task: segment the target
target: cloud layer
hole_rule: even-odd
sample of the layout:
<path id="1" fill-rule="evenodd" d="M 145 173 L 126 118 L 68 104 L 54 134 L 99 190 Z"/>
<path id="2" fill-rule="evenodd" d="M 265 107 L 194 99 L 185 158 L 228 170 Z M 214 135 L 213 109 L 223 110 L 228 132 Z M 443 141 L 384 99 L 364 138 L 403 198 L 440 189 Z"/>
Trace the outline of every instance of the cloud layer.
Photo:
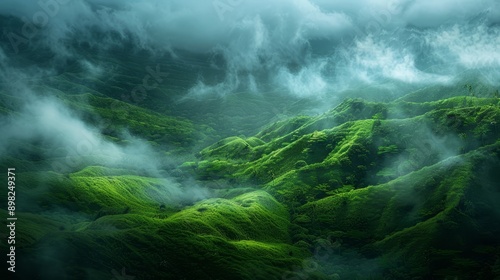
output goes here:
<path id="1" fill-rule="evenodd" d="M 445 83 L 467 69 L 498 71 L 499 65 L 498 22 L 500 18 L 500 3 L 494 0 L 422 1 L 406 0 L 377 1 L 275 0 L 224 0 L 202 1 L 196 0 L 148 1 L 88 0 L 82 1 L 62 0 L 18 1 L 8 0 L 0 3 L 0 14 L 15 16 L 25 24 L 4 32 L 4 40 L 14 40 L 16 47 L 31 43 L 36 38 L 60 56 L 76 56 L 68 42 L 84 42 L 102 49 L 132 41 L 138 49 L 147 49 L 155 53 L 186 51 L 221 55 L 226 76 L 212 83 L 201 79 L 187 92 L 191 95 L 226 94 L 239 90 L 260 91 L 264 84 L 284 89 L 299 97 L 323 96 L 359 83 L 375 84 L 388 80 L 408 84 Z"/>

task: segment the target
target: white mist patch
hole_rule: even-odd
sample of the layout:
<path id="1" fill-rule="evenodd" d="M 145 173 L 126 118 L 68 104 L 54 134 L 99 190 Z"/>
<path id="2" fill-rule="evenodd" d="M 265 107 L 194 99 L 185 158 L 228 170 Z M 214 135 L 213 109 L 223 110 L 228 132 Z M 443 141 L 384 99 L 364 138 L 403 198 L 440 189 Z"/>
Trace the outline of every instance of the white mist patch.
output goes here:
<path id="1" fill-rule="evenodd" d="M 357 40 L 347 47 L 342 46 L 337 53 L 330 61 L 333 61 L 330 67 L 336 69 L 333 76 L 335 83 L 335 89 L 339 91 L 359 88 L 361 86 L 378 86 L 395 91 L 401 94 L 407 90 L 408 86 L 411 88 L 434 84 L 447 84 L 453 81 L 454 77 L 454 73 L 437 73 L 431 72 L 429 66 L 423 67 L 417 64 L 419 57 L 415 47 L 415 43 L 403 38 L 398 31 L 394 32 L 381 34 L 377 37 L 369 36 Z M 423 37 L 418 33 L 412 34 L 414 41 L 421 42 Z"/>
<path id="2" fill-rule="evenodd" d="M 207 85 L 204 81 L 198 80 L 196 84 L 191 88 L 187 92 L 186 98 L 190 98 L 199 99 L 208 97 L 213 96 L 224 96 L 233 92 L 237 90 L 240 85 L 240 79 L 238 73 L 228 73 L 224 81 L 213 85 Z"/>
<path id="3" fill-rule="evenodd" d="M 471 27 L 467 27 L 455 25 L 451 28 L 429 35 L 427 40 L 430 45 L 435 48 L 437 53 L 442 57 L 452 59 L 464 67 L 470 69 L 475 69 L 487 67 L 496 67 L 500 66 L 500 30 L 496 29 L 490 29 L 483 25 Z"/>
<path id="4" fill-rule="evenodd" d="M 446 0 L 440 1 L 378 0 L 342 1 L 308 0 L 203 1 L 199 0 L 143 1 L 94 0 L 76 1 L 58 7 L 43 28 L 33 23 L 33 16 L 42 9 L 36 0 L 22 1 L 5 0 L 0 5 L 0 14 L 24 18 L 38 30 L 36 38 L 50 48 L 56 56 L 66 56 L 80 58 L 69 42 L 84 43 L 99 50 L 122 46 L 123 42 L 132 43 L 137 50 L 147 49 L 153 53 L 172 53 L 173 57 L 184 51 L 220 56 L 223 61 L 219 67 L 226 71 L 224 80 L 207 81 L 202 77 L 187 90 L 187 97 L 208 97 L 212 95 L 222 96 L 240 90 L 265 90 L 264 85 L 272 84 L 273 88 L 285 88 L 294 96 L 321 96 L 328 92 L 335 94 L 335 89 L 349 89 L 363 83 L 372 85 L 390 82 L 414 85 L 449 83 L 458 73 L 468 69 L 481 70 L 488 80 L 495 82 L 500 62 L 498 47 L 500 35 L 498 29 L 500 6 L 496 0 Z M 89 73 L 101 73 L 97 65 L 88 65 L 83 62 Z M 27 38 L 21 27 L 17 30 L 7 30 Z M 336 58 L 336 53 L 343 48 L 347 54 Z"/>
<path id="5" fill-rule="evenodd" d="M 356 46 L 352 67 L 354 69 L 353 74 L 357 73 L 367 82 L 372 82 L 378 80 L 381 78 L 390 78 L 410 83 L 419 81 L 423 79 L 421 76 L 422 73 L 415 68 L 413 55 L 405 49 L 399 50 L 391 48 L 380 42 L 374 42 L 373 38 L 370 37 L 365 40 L 357 43 Z"/>
<path id="6" fill-rule="evenodd" d="M 233 38 L 227 45 L 227 47 L 219 47 L 226 58 L 229 69 L 233 71 L 251 70 L 261 65 L 259 59 L 259 55 L 264 50 L 265 50 L 270 40 L 269 35 L 260 17 L 258 16 L 248 19 L 244 19 L 240 22 L 236 23 L 231 32 Z"/>
<path id="7" fill-rule="evenodd" d="M 87 60 L 80 60 L 79 62 L 80 64 L 87 74 L 86 76 L 93 78 L 97 78 L 101 77 L 104 73 L 104 68 L 99 65 L 98 65 Z"/>
<path id="8" fill-rule="evenodd" d="M 103 139 L 96 128 L 92 128 L 88 126 L 56 99 L 50 98 L 39 98 L 32 95 L 28 95 L 24 97 L 30 100 L 25 106 L 18 117 L 13 119 L 9 126 L 4 130 L 8 133 L 2 134 L 2 142 L 27 141 L 40 140 L 47 145 L 52 148 L 46 156 L 48 157 L 52 156 L 50 151 L 60 152 L 63 150 L 70 156 L 78 156 L 83 157 L 97 155 L 104 158 L 109 158 L 113 161 L 118 161 L 122 159 L 124 155 L 123 151 L 116 145 Z M 20 127 L 24 127 L 21 131 Z"/>
<path id="9" fill-rule="evenodd" d="M 321 97 L 325 92 L 329 84 L 325 80 L 322 74 L 323 69 L 326 65 L 326 61 L 321 61 L 317 63 L 301 69 L 297 73 L 293 73 L 288 69 L 283 67 L 279 71 L 277 75 L 275 80 L 277 85 L 284 85 L 289 92 L 298 97 Z"/>
<path id="10" fill-rule="evenodd" d="M 249 74 L 247 77 L 248 90 L 253 93 L 257 93 L 259 92 L 259 88 L 257 82 L 255 78 L 252 74 Z"/>
<path id="11" fill-rule="evenodd" d="M 5 156 L 19 148 L 18 144 L 32 143 L 44 151 L 43 158 L 46 164 L 53 172 L 66 174 L 78 171 L 90 164 L 121 169 L 127 169 L 150 177 L 161 178 L 165 180 L 164 193 L 171 196 L 163 199 L 175 202 L 191 201 L 208 197 L 209 191 L 196 185 L 192 182 L 186 185 L 174 182 L 166 173 L 164 167 L 170 160 L 163 152 L 156 150 L 146 141 L 130 135 L 125 130 L 120 138 L 122 143 L 118 144 L 103 137 L 99 128 L 88 125 L 77 115 L 69 109 L 60 101 L 52 97 L 38 97 L 33 93 L 26 93 L 23 97 L 27 100 L 23 109 L 0 124 L 0 128 L 3 132 L 0 136 L 0 155 Z"/>

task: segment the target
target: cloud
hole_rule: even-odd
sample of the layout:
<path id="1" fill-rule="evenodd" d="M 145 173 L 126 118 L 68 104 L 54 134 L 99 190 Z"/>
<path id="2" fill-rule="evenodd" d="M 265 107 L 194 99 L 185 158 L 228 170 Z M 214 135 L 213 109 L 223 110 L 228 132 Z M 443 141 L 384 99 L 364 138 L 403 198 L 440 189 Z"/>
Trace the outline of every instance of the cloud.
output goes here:
<path id="1" fill-rule="evenodd" d="M 480 70 L 484 72 L 498 71 L 500 67 L 500 29 L 496 28 L 489 28 L 484 25 L 472 26 L 455 25 L 448 29 L 444 29 L 428 34 L 426 38 L 427 43 L 433 48 L 437 57 L 444 63 L 454 62 L 456 67 L 463 70 L 467 69 Z M 497 77 L 497 83 L 499 82 Z"/>
<path id="2" fill-rule="evenodd" d="M 447 83 L 451 81 L 451 77 L 446 75 L 441 75 L 429 72 L 427 72 L 428 65 L 424 66 L 417 65 L 418 53 L 414 48 L 415 44 L 413 42 L 391 39 L 392 35 L 384 34 L 377 38 L 370 36 L 360 40 L 357 40 L 349 50 L 344 50 L 344 57 L 341 57 L 342 61 L 337 65 L 339 72 L 343 72 L 341 75 L 344 80 L 348 79 L 355 83 L 377 84 L 389 80 L 411 84 Z M 421 35 L 417 34 L 419 42 L 424 39 Z M 433 56 L 432 51 L 424 55 L 427 56 Z M 401 37 L 395 37 L 401 39 Z"/>
<path id="3" fill-rule="evenodd" d="M 0 156 L 13 155 L 23 145 L 32 144 L 42 151 L 37 160 L 44 160 L 51 171 L 66 174 L 78 171 L 87 165 L 97 165 L 115 168 L 129 169 L 144 175 L 164 179 L 164 190 L 158 195 L 158 200 L 167 203 L 191 202 L 208 197 L 210 193 L 207 189 L 200 187 L 192 181 L 188 181 L 184 184 L 169 176 L 166 170 L 173 160 L 168 158 L 162 151 L 155 149 L 144 140 L 131 135 L 124 130 L 120 138 L 122 143 L 113 142 L 105 138 L 98 127 L 94 127 L 84 122 L 80 116 L 68 108 L 63 102 L 49 95 L 43 97 L 38 93 L 26 89 L 22 95 L 24 103 L 19 111 L 0 122 L 0 128 L 3 132 L 0 138 Z"/>
<path id="4" fill-rule="evenodd" d="M 499 19 L 492 15 L 499 12 L 500 6 L 498 5 L 498 1 L 488 0 L 478 0 L 480 1 L 468 0 L 457 1 L 449 0 L 438 1 L 424 0 L 422 1 L 409 1 L 410 3 L 403 14 L 406 19 L 406 22 L 421 27 L 436 27 L 440 25 L 452 22 L 454 23 L 468 21 L 472 17 L 476 16 L 481 13 L 490 13 L 487 17 L 489 21 L 493 22 Z"/>
<path id="5" fill-rule="evenodd" d="M 276 84 L 280 85 L 280 84 L 284 85 L 289 92 L 299 97 L 312 97 L 315 95 L 319 97 L 323 96 L 328 87 L 328 83 L 322 73 L 326 66 L 327 62 L 325 61 L 317 61 L 317 62 L 302 68 L 296 73 L 292 73 L 289 68 L 283 67 L 280 68 L 276 77 Z"/>
<path id="6" fill-rule="evenodd" d="M 324 0 L 254 0 L 216 0 L 212 1 L 184 0 L 161 1 L 103 0 L 68 1 L 59 0 L 23 1 L 6 0 L 0 3 L 0 14 L 15 16 L 23 20 L 24 25 L 9 31 L 24 37 L 28 26 L 34 26 L 39 36 L 32 40 L 50 47 L 56 55 L 81 58 L 70 42 L 80 42 L 104 50 L 131 42 L 139 49 L 146 49 L 154 53 L 180 53 L 181 50 L 218 56 L 222 57 L 222 67 L 226 72 L 223 78 L 211 82 L 202 76 L 187 92 L 188 96 L 224 95 L 241 90 L 265 90 L 264 86 L 287 89 L 294 97 L 321 96 L 349 86 L 346 81 L 373 83 L 390 80 L 401 83 L 415 84 L 447 82 L 461 70 L 451 65 L 459 65 L 462 69 L 478 69 L 478 64 L 498 69 L 498 19 L 500 4 L 494 0 L 429 1 L 393 0 L 328 1 Z M 44 12 L 47 16 L 46 24 L 39 19 Z M 443 66 L 447 71 L 436 71 L 435 65 Z"/>

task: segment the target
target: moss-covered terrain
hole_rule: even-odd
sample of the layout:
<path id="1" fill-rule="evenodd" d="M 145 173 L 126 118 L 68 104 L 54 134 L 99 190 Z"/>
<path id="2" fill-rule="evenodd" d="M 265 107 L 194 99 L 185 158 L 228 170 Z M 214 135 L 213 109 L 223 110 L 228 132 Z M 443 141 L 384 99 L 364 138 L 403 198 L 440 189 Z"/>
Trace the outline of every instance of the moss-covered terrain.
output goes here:
<path id="1" fill-rule="evenodd" d="M 116 100 L 119 89 L 99 92 L 99 85 L 87 88 L 78 75 L 67 72 L 49 80 L 37 89 L 55 97 L 89 126 L 95 127 L 103 141 L 113 147 L 126 149 L 134 141 L 124 136 L 125 132 L 144 141 L 155 154 L 155 171 L 136 167 L 127 159 L 111 164 L 104 150 L 83 155 L 69 154 L 42 140 L 24 140 L 9 144 L 1 161 L 2 166 L 16 166 L 17 244 L 19 279 L 110 279 L 124 274 L 143 279 L 491 279 L 500 276 L 500 213 L 497 205 L 500 198 L 500 99 L 492 95 L 490 87 L 474 85 L 475 95 L 468 94 L 461 86 L 425 89 L 389 102 L 378 102 L 357 98 L 347 99 L 324 113 L 288 117 L 283 115 L 253 133 L 256 124 L 238 126 L 220 123 L 226 111 L 217 116 L 211 111 L 193 113 L 195 117 L 184 116 L 150 100 L 145 105 Z M 0 114 L 7 120 L 20 116 L 22 100 L 7 90 L 1 92 Z M 238 112 L 249 99 L 236 100 L 224 100 Z M 2 216 L 7 216 L 6 191 L 0 194 Z M 157 99 L 161 97 L 161 89 L 152 93 Z M 122 73 L 117 79 L 126 79 L 128 74 Z M 233 121 L 242 123 L 241 114 Z M 1 242 L 3 252 L 8 244 Z M 69 168 L 57 169 L 61 164 Z"/>
<path id="2" fill-rule="evenodd" d="M 451 277 L 470 279 L 491 279 L 498 274 L 500 251 L 498 220 L 500 216 L 494 199 L 499 197 L 500 191 L 498 187 L 500 160 L 499 139 L 500 103 L 498 98 L 480 98 L 468 96 L 456 96 L 446 99 L 423 102 L 396 101 L 389 103 L 377 103 L 356 99 L 346 100 L 331 111 L 317 117 L 301 116 L 272 124 L 253 137 L 245 138 L 233 137 L 222 140 L 198 153 L 198 160 L 180 167 L 192 172 L 201 180 L 227 180 L 235 184 L 257 184 L 276 197 L 290 211 L 292 227 L 289 231 L 295 246 L 306 248 L 314 255 L 318 248 L 326 249 L 328 257 L 317 260 L 321 272 L 329 279 L 444 279 Z M 326 244 L 318 247 L 318 239 Z"/>
<path id="3" fill-rule="evenodd" d="M 289 234 L 290 218 L 286 208 L 265 191 L 257 190 L 237 195 L 208 199 L 189 205 L 176 205 L 169 200 L 169 183 L 156 178 L 149 178 L 132 175 L 124 175 L 124 170 L 112 170 L 95 166 L 70 174 L 69 178 L 54 174 L 44 176 L 40 174 L 18 173 L 19 185 L 32 186 L 38 181 L 37 187 L 24 188 L 19 194 L 18 226 L 17 247 L 20 262 L 19 267 L 30 267 L 30 270 L 19 270 L 18 276 L 27 278 L 34 275 L 40 279 L 103 279 L 110 276 L 112 269 L 127 268 L 129 275 L 139 275 L 141 279 L 220 279 L 229 275 L 238 279 L 254 279 L 257 274 L 261 278 L 276 278 L 288 268 L 299 263 L 308 254 L 305 250 L 292 246 Z M 43 185 L 39 182 L 43 177 Z"/>

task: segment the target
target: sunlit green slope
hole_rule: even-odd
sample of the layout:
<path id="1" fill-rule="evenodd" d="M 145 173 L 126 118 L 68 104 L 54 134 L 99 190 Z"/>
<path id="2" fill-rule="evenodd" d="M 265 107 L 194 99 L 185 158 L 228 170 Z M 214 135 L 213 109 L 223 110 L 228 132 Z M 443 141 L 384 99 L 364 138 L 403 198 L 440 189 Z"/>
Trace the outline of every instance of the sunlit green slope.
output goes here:
<path id="1" fill-rule="evenodd" d="M 413 94 L 390 103 L 372 102 L 361 99 L 348 99 L 329 111 L 320 115 L 286 118 L 268 125 L 251 137 L 238 133 L 228 138 L 218 139 L 232 129 L 219 132 L 213 125 L 175 116 L 119 101 L 95 92 L 74 95 L 60 92 L 57 98 L 87 124 L 98 128 L 104 141 L 125 148 L 130 142 L 122 132 L 128 131 L 152 147 L 158 170 L 145 170 L 123 162 L 106 165 L 106 155 L 91 153 L 85 156 L 69 155 L 42 141 L 17 141 L 2 159 L 2 165 L 15 166 L 17 171 L 18 241 L 20 277 L 36 279 L 109 279 L 124 268 L 128 274 L 141 279 L 410 279 L 416 278 L 441 279 L 457 277 L 485 279 L 495 278 L 500 269 L 499 214 L 497 205 L 500 195 L 498 187 L 500 162 L 500 101 L 491 92 L 443 99 L 419 100 Z M 2 92 L 1 112 L 8 119 L 21 115 L 20 99 Z M 54 171 L 54 164 L 74 162 L 68 169 Z M 5 193 L 0 193 L 0 201 L 6 201 Z"/>
<path id="2" fill-rule="evenodd" d="M 333 252 L 329 261 L 319 261 L 326 275 L 338 274 L 349 279 L 371 275 L 376 278 L 407 279 L 414 277 L 433 277 L 437 279 L 455 276 L 486 279 L 498 272 L 500 252 L 498 221 L 500 217 L 495 200 L 500 197 L 498 170 L 500 166 L 500 103 L 498 98 L 482 98 L 459 96 L 430 102 L 410 102 L 374 103 L 356 99 L 346 101 L 328 113 L 315 117 L 298 117 L 273 124 L 252 138 L 232 137 L 218 142 L 198 153 L 199 161 L 184 164 L 182 168 L 191 172 L 203 180 L 228 180 L 234 184 L 251 183 L 260 185 L 287 206 L 292 216 L 292 237 L 296 245 L 308 248 L 314 254 L 316 240 L 328 240 L 335 248 L 342 244 L 340 249 Z"/>
<path id="3" fill-rule="evenodd" d="M 41 279 L 102 279 L 111 278 L 113 269 L 120 271 L 124 267 L 130 275 L 135 275 L 141 279 L 219 279 L 231 275 L 237 279 L 276 278 L 308 255 L 306 251 L 291 246 L 289 214 L 284 207 L 264 191 L 255 191 L 204 200 L 189 206 L 182 206 L 171 201 L 170 183 L 162 179 L 125 175 L 131 171 L 110 169 L 101 167 L 88 167 L 67 177 L 51 173 L 19 173 L 18 209 L 17 249 L 20 268 L 29 266 L 30 270 L 19 269 L 19 277 L 35 275 Z"/>

